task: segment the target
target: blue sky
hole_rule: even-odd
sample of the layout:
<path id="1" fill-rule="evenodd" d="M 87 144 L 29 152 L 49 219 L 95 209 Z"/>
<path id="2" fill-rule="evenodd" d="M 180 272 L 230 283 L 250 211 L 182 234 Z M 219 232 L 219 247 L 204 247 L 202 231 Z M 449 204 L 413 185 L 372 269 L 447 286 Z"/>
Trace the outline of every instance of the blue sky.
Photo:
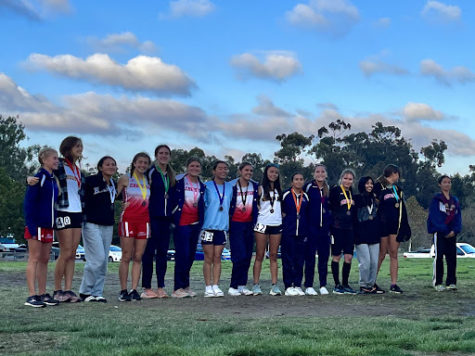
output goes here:
<path id="1" fill-rule="evenodd" d="M 0 57 L 0 114 L 18 115 L 25 125 L 29 139 L 26 144 L 46 144 L 57 147 L 64 136 L 74 134 L 84 138 L 86 160 L 92 164 L 105 154 L 114 155 L 123 171 L 136 152 L 144 150 L 151 153 L 158 143 L 167 143 L 173 148 L 190 148 L 197 146 L 216 156 L 232 155 L 239 161 L 245 152 L 259 152 L 269 159 L 278 148 L 276 134 L 298 131 L 306 135 L 315 134 L 318 128 L 340 118 L 351 123 L 355 131 L 369 131 L 376 121 L 398 126 L 417 149 L 435 139 L 444 139 L 449 146 L 443 171 L 467 173 L 469 164 L 475 164 L 475 131 L 473 97 L 475 82 L 475 50 L 473 46 L 475 4 L 471 1 L 416 1 L 272 0 L 204 0 L 134 1 L 42 0 L 0 0 L 1 42 L 6 50 Z"/>

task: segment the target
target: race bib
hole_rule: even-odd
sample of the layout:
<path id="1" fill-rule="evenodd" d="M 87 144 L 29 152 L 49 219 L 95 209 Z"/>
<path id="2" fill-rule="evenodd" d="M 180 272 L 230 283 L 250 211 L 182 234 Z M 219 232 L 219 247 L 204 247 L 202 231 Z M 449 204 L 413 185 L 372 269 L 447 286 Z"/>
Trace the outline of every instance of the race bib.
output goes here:
<path id="1" fill-rule="evenodd" d="M 260 233 L 265 234 L 266 229 L 266 225 L 265 225 L 261 223 L 257 223 L 254 228 L 254 231 Z"/>
<path id="2" fill-rule="evenodd" d="M 207 242 L 211 242 L 213 241 L 214 233 L 209 231 L 202 231 L 201 236 L 201 240 Z"/>

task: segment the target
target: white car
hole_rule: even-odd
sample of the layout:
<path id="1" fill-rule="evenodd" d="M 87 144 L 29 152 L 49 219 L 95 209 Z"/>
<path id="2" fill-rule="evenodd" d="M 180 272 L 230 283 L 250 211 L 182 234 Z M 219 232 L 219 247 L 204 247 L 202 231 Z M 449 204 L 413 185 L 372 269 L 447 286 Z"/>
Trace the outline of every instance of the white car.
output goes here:
<path id="1" fill-rule="evenodd" d="M 414 251 L 406 252 L 403 254 L 404 258 L 431 258 L 435 257 L 435 248 L 433 244 L 430 249 L 421 249 Z M 456 248 L 457 258 L 475 258 L 475 248 L 469 244 L 465 243 L 457 243 Z"/>
<path id="2" fill-rule="evenodd" d="M 109 259 L 108 257 L 109 262 L 120 262 L 122 257 L 122 251 L 120 247 L 119 246 L 111 245 L 109 251 Z"/>

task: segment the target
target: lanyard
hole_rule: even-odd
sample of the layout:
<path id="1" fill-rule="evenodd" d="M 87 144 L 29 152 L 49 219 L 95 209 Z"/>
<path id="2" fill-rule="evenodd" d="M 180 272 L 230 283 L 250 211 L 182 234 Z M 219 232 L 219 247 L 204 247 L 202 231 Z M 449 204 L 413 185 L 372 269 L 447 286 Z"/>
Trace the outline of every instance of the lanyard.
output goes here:
<path id="1" fill-rule="evenodd" d="M 214 186 L 219 198 L 220 204 L 220 211 L 224 210 L 223 209 L 223 205 L 222 207 L 224 201 L 225 191 L 225 183 L 223 183 L 223 191 L 222 196 L 220 193 L 217 185 L 215 181 L 213 179 L 213 182 Z"/>
<path id="2" fill-rule="evenodd" d="M 162 179 L 164 185 L 165 191 L 165 196 L 168 192 L 169 188 L 169 179 L 168 175 L 165 175 L 162 171 L 158 164 L 156 163 L 155 165 L 157 170 L 159 173 Z"/>
<path id="3" fill-rule="evenodd" d="M 397 192 L 397 190 L 394 185 L 392 186 L 394 194 L 396 201 L 399 201 L 400 200 L 399 196 Z"/>
<path id="4" fill-rule="evenodd" d="M 351 204 L 352 198 L 351 190 L 349 190 L 349 194 L 350 198 L 349 200 L 346 191 L 343 186 L 344 185 L 340 185 L 340 187 L 346 199 L 347 210 L 349 211 L 351 208 L 352 202 Z"/>
<path id="5" fill-rule="evenodd" d="M 369 213 L 369 215 L 371 215 L 373 210 L 374 204 L 374 203 L 372 200 L 371 206 L 367 206 L 367 209 Z"/>
<path id="6" fill-rule="evenodd" d="M 65 159 L 65 161 L 67 165 L 71 170 L 73 172 L 74 178 L 76 181 L 78 185 L 78 188 L 81 188 L 81 173 L 79 169 L 76 164 L 71 163 L 68 159 Z"/>
<path id="7" fill-rule="evenodd" d="M 239 180 L 238 179 L 238 184 L 241 198 L 243 206 L 245 206 L 246 205 L 247 195 L 249 187 L 249 183 L 248 182 L 248 186 L 245 192 L 243 192 L 242 187 Z"/>
<path id="8" fill-rule="evenodd" d="M 292 195 L 295 205 L 297 211 L 297 215 L 301 214 L 300 213 L 301 208 L 303 200 L 303 194 L 302 192 L 298 198 L 293 188 L 292 190 L 291 188 Z"/>
<path id="9" fill-rule="evenodd" d="M 195 187 L 192 182 L 189 178 L 187 174 L 185 177 L 186 177 L 188 184 L 190 187 L 193 193 L 193 203 L 196 204 L 198 200 L 199 190 L 199 184 L 198 182 L 198 187 Z"/>
<path id="10" fill-rule="evenodd" d="M 115 200 L 116 192 L 115 186 L 111 178 L 110 183 L 110 185 L 107 185 L 107 187 L 109 191 L 110 196 L 111 204 L 113 204 Z"/>
<path id="11" fill-rule="evenodd" d="M 145 177 L 143 177 L 142 184 L 143 182 L 143 186 L 140 182 L 140 181 L 137 176 L 135 172 L 134 171 L 133 175 L 141 192 L 143 200 L 145 201 L 146 199 L 147 193 L 147 189 L 145 181 Z"/>

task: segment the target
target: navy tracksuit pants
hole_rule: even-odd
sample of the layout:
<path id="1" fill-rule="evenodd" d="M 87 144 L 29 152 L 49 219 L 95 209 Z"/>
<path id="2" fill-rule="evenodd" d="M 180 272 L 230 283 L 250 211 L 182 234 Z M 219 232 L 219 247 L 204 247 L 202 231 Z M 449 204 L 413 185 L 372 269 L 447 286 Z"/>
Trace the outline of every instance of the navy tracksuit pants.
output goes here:
<path id="1" fill-rule="evenodd" d="M 199 236 L 201 228 L 202 227 L 198 224 L 193 225 L 177 226 L 174 233 L 175 255 L 174 290 L 182 288 L 186 288 L 190 286 L 190 271 L 194 261 Z"/>
<path id="2" fill-rule="evenodd" d="M 446 285 L 456 284 L 456 266 L 457 262 L 456 243 L 456 237 L 445 238 L 443 234 L 437 233 L 434 235 L 435 253 L 435 257 L 433 265 L 433 282 L 434 286 L 438 285 L 443 283 L 444 268 L 443 258 L 445 254 L 445 257 L 447 265 L 447 270 Z"/>
<path id="3" fill-rule="evenodd" d="M 254 242 L 253 222 L 239 222 L 231 221 L 230 226 L 229 234 L 231 253 L 231 259 L 233 264 L 230 287 L 237 289 L 240 286 L 246 286 L 248 279 L 248 273 L 251 261 Z"/>
<path id="4" fill-rule="evenodd" d="M 151 232 L 151 236 L 148 240 L 147 245 L 142 258 L 142 287 L 146 289 L 150 289 L 153 275 L 153 260 L 155 255 L 156 266 L 157 286 L 162 289 L 165 285 L 165 277 L 167 266 L 167 252 L 169 247 L 170 235 L 170 229 L 171 219 L 167 217 L 162 217 L 160 218 L 150 218 Z"/>
<path id="5" fill-rule="evenodd" d="M 315 270 L 316 258 L 315 256 L 318 252 L 318 270 L 320 287 L 326 286 L 327 282 L 328 267 L 328 263 L 330 252 L 331 239 L 328 230 L 318 229 L 309 234 L 308 248 L 307 248 L 305 256 L 305 288 L 313 287 Z"/>
<path id="6" fill-rule="evenodd" d="M 308 238 L 306 237 L 283 234 L 281 244 L 283 275 L 283 280 L 286 289 L 293 286 L 296 287 L 301 287 L 303 276 L 303 269 L 306 251 L 308 247 Z"/>

